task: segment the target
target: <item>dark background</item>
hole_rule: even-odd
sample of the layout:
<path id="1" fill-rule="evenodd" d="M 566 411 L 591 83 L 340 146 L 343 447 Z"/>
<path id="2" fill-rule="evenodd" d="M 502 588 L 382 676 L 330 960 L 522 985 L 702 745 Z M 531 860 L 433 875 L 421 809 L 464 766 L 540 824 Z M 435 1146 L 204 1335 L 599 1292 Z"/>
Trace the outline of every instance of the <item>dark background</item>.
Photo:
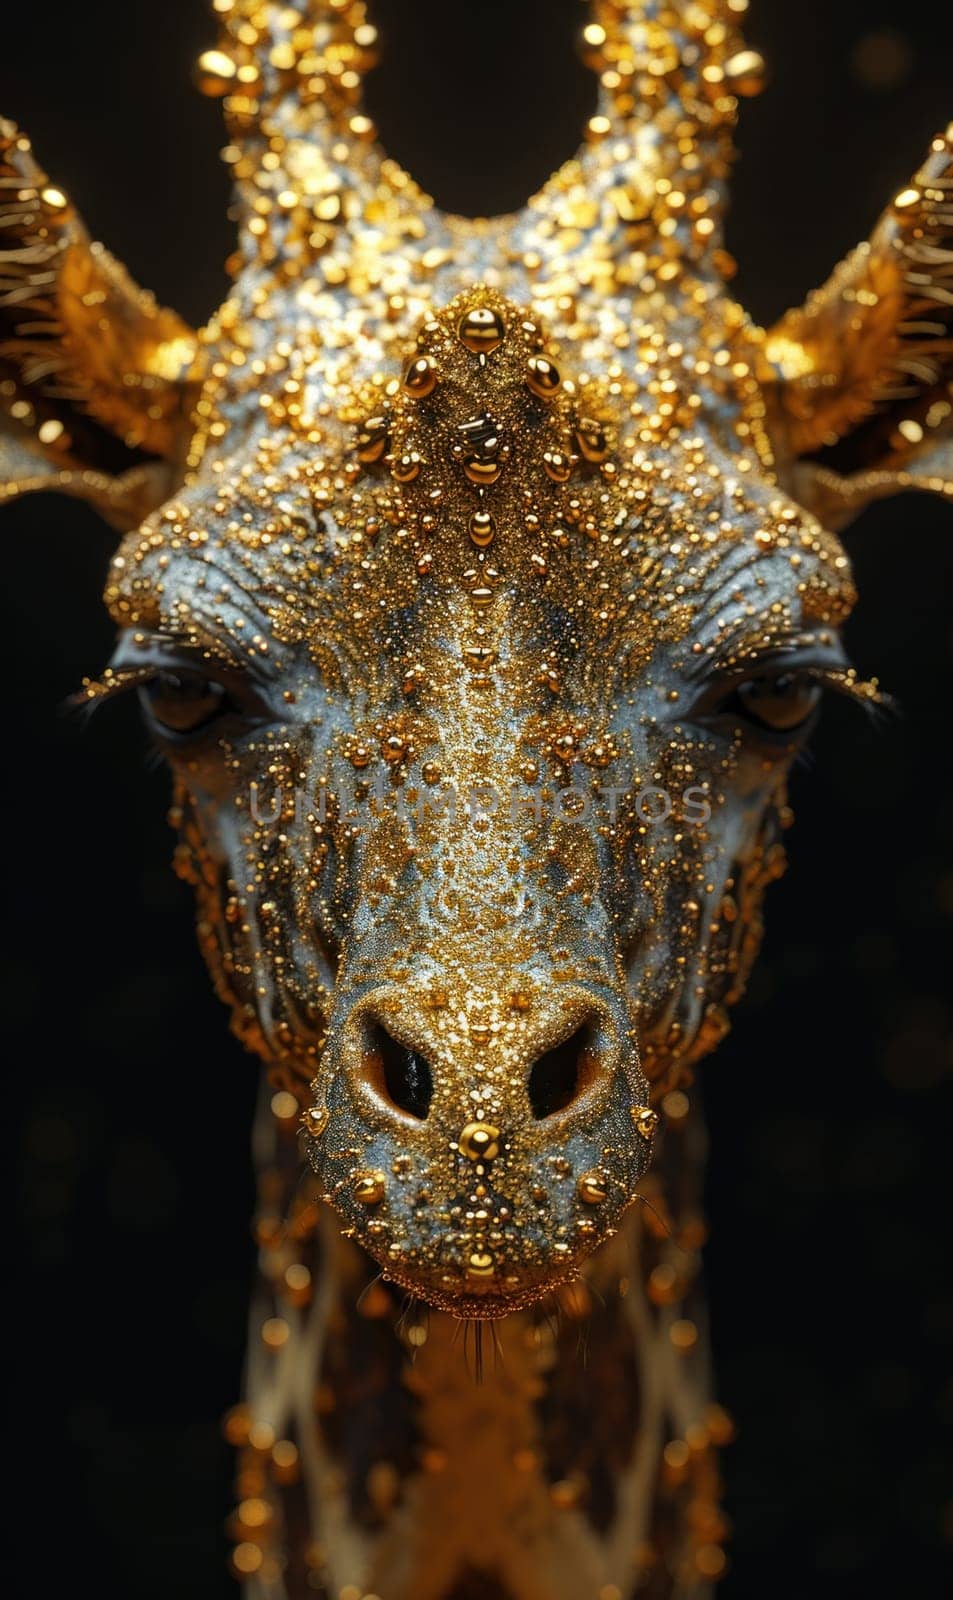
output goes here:
<path id="1" fill-rule="evenodd" d="M 864 598 L 847 636 L 857 662 L 900 697 L 903 716 L 879 728 L 834 705 L 793 788 L 798 818 L 789 877 L 771 892 L 767 946 L 732 1035 L 703 1073 L 712 1131 L 709 1274 L 720 1395 L 740 1423 L 726 1462 L 728 1508 L 737 1530 L 723 1600 L 942 1593 L 944 1428 L 953 1412 L 944 1359 L 952 1336 L 948 1268 L 950 1003 L 948 989 L 953 883 L 949 781 L 953 512 L 918 495 L 871 509 L 848 536 Z M 19 1433 L 9 1436 L 7 1460 L 25 1476 L 27 1522 L 7 1530 L 36 1590 L 62 1593 L 73 1580 L 123 1600 L 210 1600 L 231 1595 L 219 1530 L 230 1502 L 230 1460 L 217 1421 L 239 1391 L 250 1246 L 248 1137 L 257 1068 L 231 1040 L 193 945 L 190 896 L 169 873 L 165 774 L 149 767 L 133 707 L 117 706 L 82 733 L 59 709 L 83 673 L 104 664 L 112 636 L 98 596 L 112 537 L 87 508 L 44 496 L 5 512 L 2 533 L 7 746 L 3 1024 L 20 1131 L 17 1239 L 29 1261 L 10 1309 Z M 190 61 L 213 37 L 202 0 L 101 1 L 60 10 L 18 3 L 3 20 L 0 106 L 30 131 L 47 166 L 134 275 L 199 324 L 226 289 L 221 264 L 233 246 L 218 108 L 189 90 Z M 822 278 L 917 167 L 931 136 L 953 114 L 953 20 L 895 0 L 756 0 L 748 35 L 774 65 L 774 87 L 743 110 L 729 243 L 741 262 L 738 292 L 758 319 L 770 319 Z M 445 205 L 465 212 L 516 206 L 572 148 L 595 89 L 569 44 L 583 13 L 577 0 L 377 0 L 390 48 L 369 92 L 386 144 Z"/>

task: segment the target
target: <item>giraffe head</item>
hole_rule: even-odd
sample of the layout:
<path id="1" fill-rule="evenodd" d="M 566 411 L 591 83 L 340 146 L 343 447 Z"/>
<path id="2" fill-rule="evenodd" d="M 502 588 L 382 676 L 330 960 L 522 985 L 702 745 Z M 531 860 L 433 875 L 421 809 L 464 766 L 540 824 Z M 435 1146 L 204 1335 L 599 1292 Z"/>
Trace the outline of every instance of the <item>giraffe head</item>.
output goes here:
<path id="1" fill-rule="evenodd" d="M 388 1276 L 459 1315 L 498 1316 L 573 1276 L 631 1203 L 651 1156 L 662 1098 L 722 1036 L 758 945 L 762 891 L 782 867 L 786 772 L 811 732 L 824 687 L 870 698 L 844 656 L 837 629 L 854 601 L 848 561 L 834 530 L 875 493 L 916 481 L 949 491 L 947 339 L 912 313 L 918 295 L 944 307 L 950 143 L 938 140 L 923 172 L 823 294 L 765 334 L 728 298 L 718 224 L 736 94 L 755 88 L 760 64 L 735 35 L 738 0 L 676 6 L 597 4 L 585 37 L 604 95 L 583 149 L 518 216 L 474 224 L 440 215 L 377 146 L 356 98 L 374 35 L 357 0 L 312 5 L 309 14 L 238 0 L 218 4 L 226 36 L 201 64 L 206 88 L 225 94 L 243 228 L 234 293 L 198 341 L 105 266 L 12 134 L 6 158 L 30 195 L 19 234 L 44 248 L 55 330 L 72 313 L 78 333 L 49 335 L 59 386 L 21 333 L 10 345 L 13 428 L 21 489 L 49 481 L 96 498 L 119 523 L 145 517 L 119 548 L 106 593 L 121 634 L 115 659 L 90 696 L 138 686 L 147 726 L 174 773 L 179 869 L 198 889 L 201 942 L 237 1030 L 302 1109 L 304 1147 L 327 1199 Z M 91 470 L 90 420 L 150 449 L 153 461 L 112 479 Z M 103 282 L 116 351 L 87 342 L 73 282 L 81 270 Z"/>

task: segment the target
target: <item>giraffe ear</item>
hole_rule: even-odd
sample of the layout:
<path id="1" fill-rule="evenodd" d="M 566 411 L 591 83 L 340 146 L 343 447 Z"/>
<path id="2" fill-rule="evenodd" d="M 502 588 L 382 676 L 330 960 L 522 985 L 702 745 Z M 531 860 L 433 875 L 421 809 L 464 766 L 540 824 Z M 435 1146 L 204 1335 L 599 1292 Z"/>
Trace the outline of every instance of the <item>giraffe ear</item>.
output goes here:
<path id="1" fill-rule="evenodd" d="M 759 360 L 769 428 L 780 477 L 793 494 L 835 529 L 845 525 L 873 500 L 903 489 L 926 489 L 953 498 L 953 125 L 933 143 L 923 167 L 883 215 L 871 238 L 840 264 L 826 284 L 761 337 Z"/>
<path id="2" fill-rule="evenodd" d="M 0 120 L 0 501 L 34 490 L 56 488 L 92 501 L 114 525 L 127 528 L 168 497 L 181 477 L 191 434 L 190 417 L 201 375 L 197 336 L 172 312 L 161 308 L 100 245 L 92 242 L 65 195 L 51 184 L 35 160 L 28 140 L 11 123 Z"/>

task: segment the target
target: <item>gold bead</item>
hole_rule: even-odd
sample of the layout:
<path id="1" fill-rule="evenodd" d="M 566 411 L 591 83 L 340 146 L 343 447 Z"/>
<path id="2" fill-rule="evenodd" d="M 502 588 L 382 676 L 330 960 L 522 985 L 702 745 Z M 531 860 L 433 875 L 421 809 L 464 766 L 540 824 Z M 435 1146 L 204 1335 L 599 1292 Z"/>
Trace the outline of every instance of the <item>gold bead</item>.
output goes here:
<path id="1" fill-rule="evenodd" d="M 479 486 L 485 486 L 493 484 L 499 479 L 501 471 L 501 464 L 495 460 L 474 456 L 467 458 L 464 462 L 464 471 L 469 481 Z"/>
<path id="2" fill-rule="evenodd" d="M 767 75 L 767 66 L 765 60 L 757 51 L 747 49 L 739 52 L 730 58 L 724 65 L 724 79 L 731 91 L 746 98 L 758 95 L 765 87 Z"/>
<path id="3" fill-rule="evenodd" d="M 581 1175 L 577 1185 L 577 1192 L 580 1199 L 587 1205 L 597 1205 L 602 1203 L 608 1198 L 608 1180 L 605 1173 L 598 1169 L 594 1169 Z"/>
<path id="4" fill-rule="evenodd" d="M 494 1160 L 499 1153 L 500 1130 L 491 1124 L 480 1122 L 472 1122 L 465 1126 L 458 1140 L 458 1146 L 461 1154 L 475 1162 L 488 1162 Z"/>
<path id="5" fill-rule="evenodd" d="M 606 460 L 610 452 L 608 439 L 605 431 L 599 423 L 584 417 L 579 422 L 574 432 L 574 439 L 579 452 L 586 461 L 592 464 L 601 464 Z"/>
<path id="6" fill-rule="evenodd" d="M 330 1112 L 326 1106 L 311 1106 L 306 1109 L 302 1115 L 301 1121 L 304 1129 L 309 1136 L 316 1139 L 322 1136 L 328 1125 L 330 1118 Z"/>
<path id="7" fill-rule="evenodd" d="M 658 1113 L 650 1107 L 642 1106 L 632 1106 L 630 1113 L 638 1134 L 644 1139 L 648 1141 L 652 1140 L 658 1127 L 659 1119 Z"/>
<path id="8" fill-rule="evenodd" d="M 462 343 L 471 353 L 485 355 L 492 353 L 502 344 L 505 336 L 505 327 L 499 315 L 488 307 L 476 308 L 465 314 L 458 326 L 458 335 Z"/>
<path id="9" fill-rule="evenodd" d="M 378 1205 L 383 1201 L 386 1191 L 386 1175 L 378 1169 L 358 1173 L 352 1180 L 352 1190 L 354 1198 L 362 1205 L 370 1207 Z"/>
<path id="10" fill-rule="evenodd" d="M 470 1255 L 467 1265 L 467 1272 L 469 1276 L 481 1278 L 492 1278 L 495 1273 L 495 1264 L 492 1256 L 485 1252 L 475 1252 Z"/>
<path id="11" fill-rule="evenodd" d="M 540 399 L 549 400 L 555 396 L 561 385 L 561 376 L 554 364 L 544 357 L 532 356 L 527 363 L 526 376 L 527 387 Z"/>
<path id="12" fill-rule="evenodd" d="M 487 548 L 492 542 L 495 535 L 495 525 L 493 517 L 485 511 L 479 511 L 474 513 L 470 520 L 469 531 L 472 542 L 479 548 Z"/>
<path id="13" fill-rule="evenodd" d="M 418 477 L 423 463 L 419 453 L 415 451 L 410 451 L 403 454 L 394 464 L 392 468 L 392 475 L 399 484 L 406 484 L 412 482 Z"/>
<path id="14" fill-rule="evenodd" d="M 403 382 L 405 390 L 416 399 L 427 398 L 434 390 L 437 383 L 437 372 L 429 357 L 421 356 L 412 361 L 405 373 Z"/>
<path id="15" fill-rule="evenodd" d="M 388 419 L 381 416 L 376 416 L 367 420 L 362 426 L 358 435 L 356 448 L 358 459 L 364 464 L 373 464 L 379 461 L 386 452 L 388 440 Z"/>
<path id="16" fill-rule="evenodd" d="M 562 484 L 568 481 L 572 473 L 572 465 L 570 460 L 562 451 L 545 451 L 543 457 L 543 463 L 545 470 L 552 481 Z"/>

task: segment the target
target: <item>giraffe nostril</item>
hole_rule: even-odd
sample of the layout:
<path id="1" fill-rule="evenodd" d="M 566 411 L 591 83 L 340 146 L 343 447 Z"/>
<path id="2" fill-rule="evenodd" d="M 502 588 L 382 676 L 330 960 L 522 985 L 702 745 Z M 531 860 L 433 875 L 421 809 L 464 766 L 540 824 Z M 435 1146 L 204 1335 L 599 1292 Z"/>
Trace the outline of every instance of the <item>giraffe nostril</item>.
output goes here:
<path id="1" fill-rule="evenodd" d="M 421 1053 L 393 1037 L 379 1020 L 371 1019 L 364 1058 L 364 1068 L 376 1091 L 397 1109 L 418 1121 L 426 1120 L 433 1093 L 433 1080 L 429 1063 Z"/>
<path id="2" fill-rule="evenodd" d="M 591 1081 L 596 1063 L 595 1047 L 596 1018 L 586 1019 L 572 1034 L 537 1059 L 531 1068 L 527 1088 L 534 1119 L 540 1121 L 568 1108 L 583 1094 Z"/>

